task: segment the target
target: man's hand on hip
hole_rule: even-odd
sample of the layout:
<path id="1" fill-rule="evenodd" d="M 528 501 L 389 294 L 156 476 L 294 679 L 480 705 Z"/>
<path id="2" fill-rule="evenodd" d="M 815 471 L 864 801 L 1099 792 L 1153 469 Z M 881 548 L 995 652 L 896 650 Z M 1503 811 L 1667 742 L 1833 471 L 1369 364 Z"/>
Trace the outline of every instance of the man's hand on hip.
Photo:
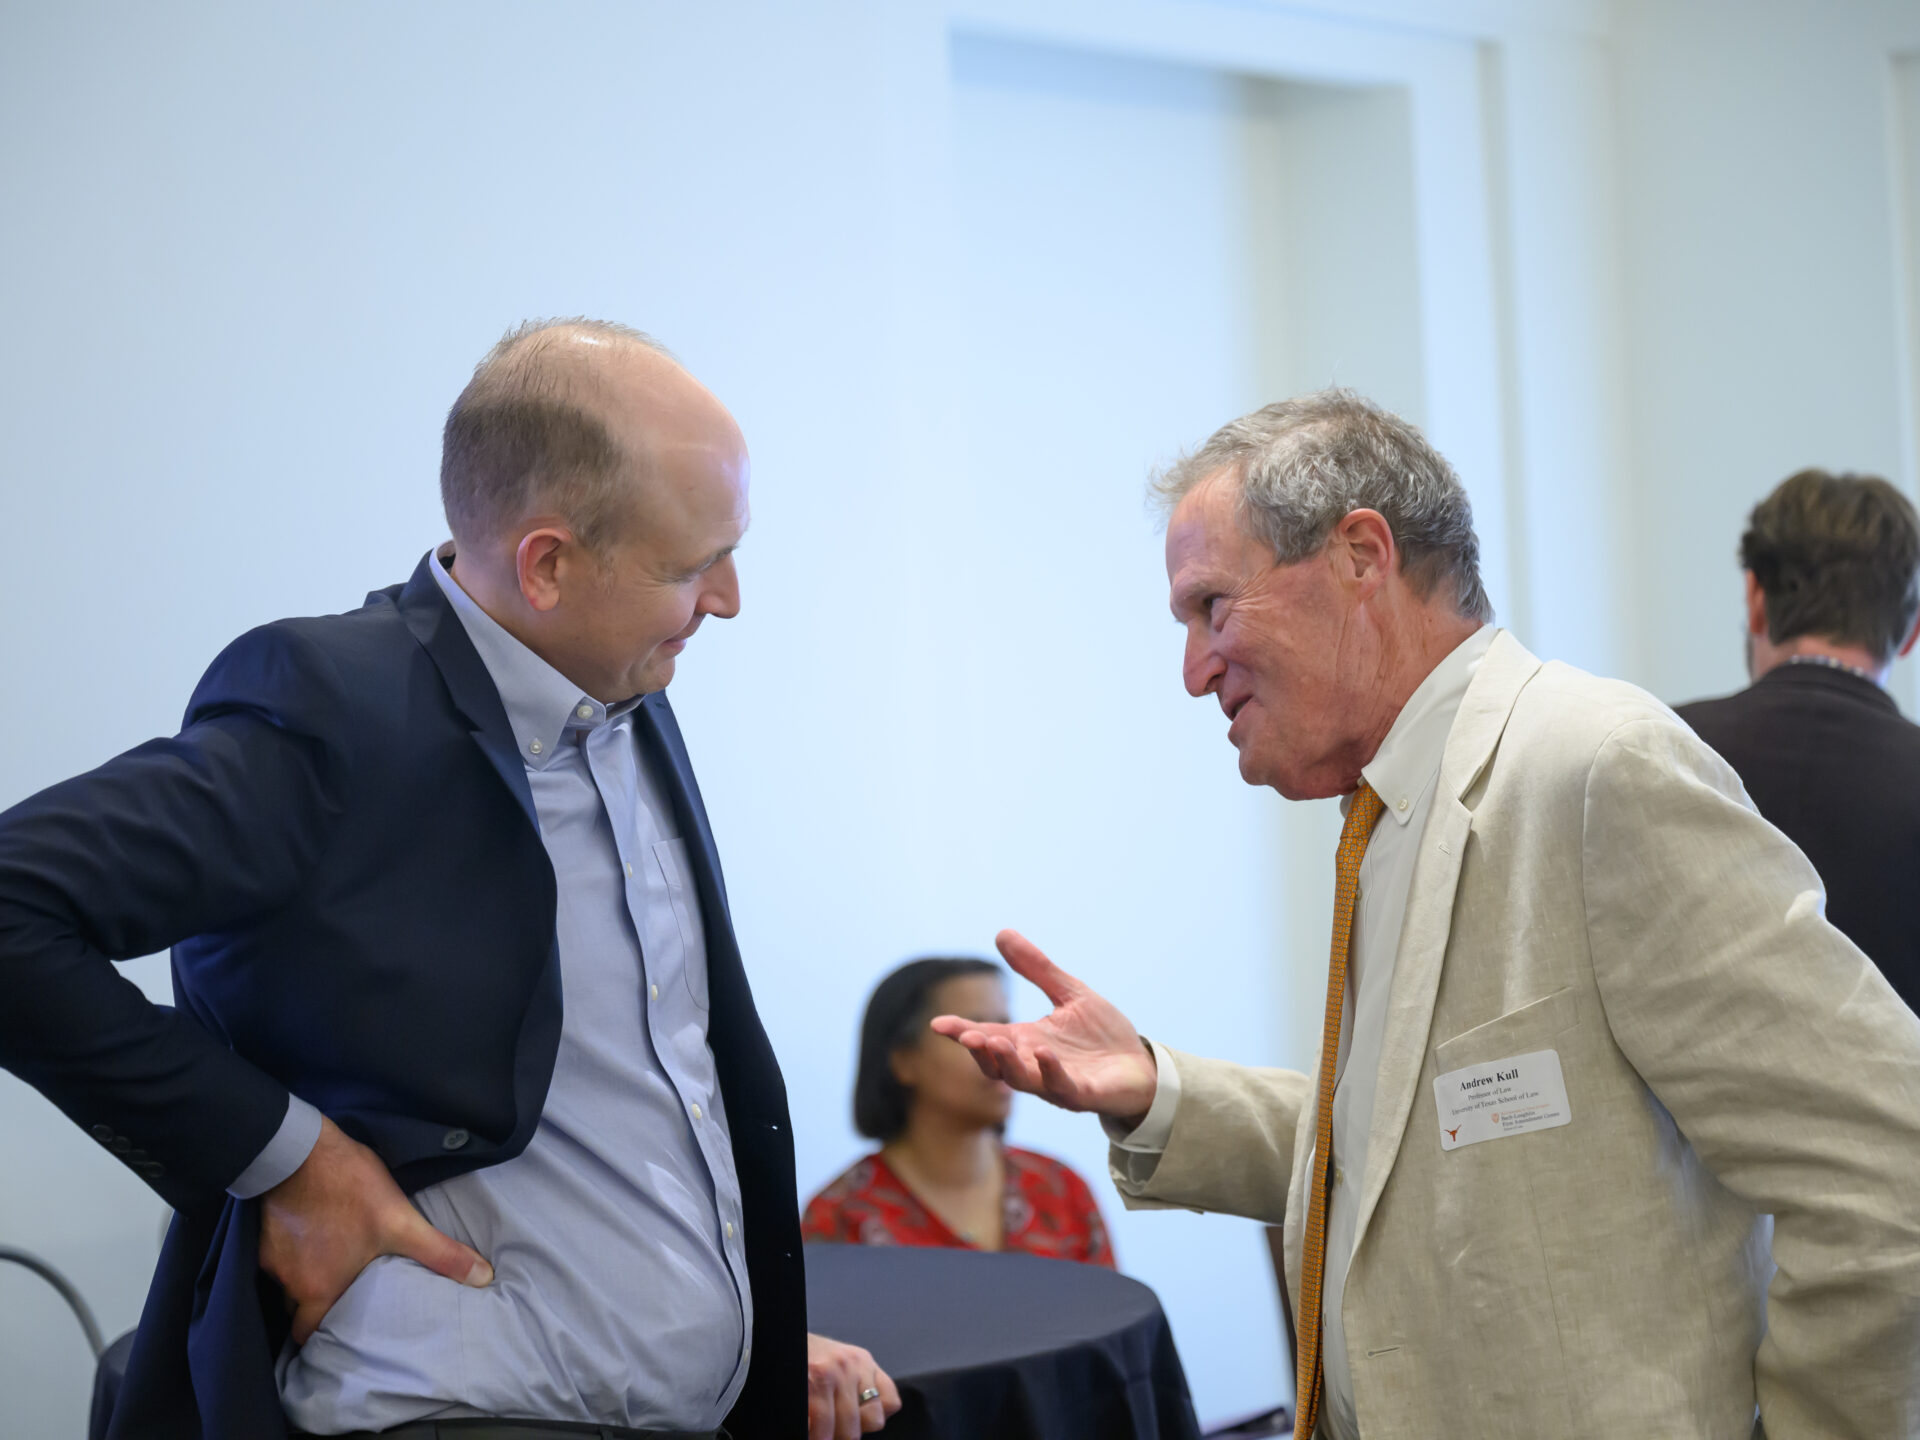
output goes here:
<path id="1" fill-rule="evenodd" d="M 976 1021 L 950 1015 L 935 1017 L 931 1028 L 967 1047 L 983 1073 L 1068 1110 L 1091 1111 L 1123 1123 L 1137 1124 L 1153 1103 L 1158 1069 L 1152 1053 L 1129 1021 L 1115 1006 L 1054 964 L 1040 949 L 1013 930 L 1002 930 L 995 942 L 1012 969 L 1039 987 L 1055 1005 L 1051 1014 L 1036 1022 L 1001 1024 Z"/>
<path id="2" fill-rule="evenodd" d="M 492 1283 L 493 1269 L 475 1251 L 436 1230 L 409 1201 L 376 1153 L 348 1137 L 331 1120 L 323 1119 L 320 1136 L 300 1169 L 262 1196 L 260 1265 L 282 1285 L 292 1308 L 294 1342 L 304 1344 L 336 1301 L 372 1260 L 385 1254 L 407 1257 L 447 1278 L 480 1288 Z"/>
<path id="3" fill-rule="evenodd" d="M 807 1337 L 808 1375 L 809 1440 L 859 1440 L 860 1435 L 882 1429 L 886 1419 L 902 1407 L 894 1382 L 883 1372 L 867 1350 L 809 1333 Z"/>

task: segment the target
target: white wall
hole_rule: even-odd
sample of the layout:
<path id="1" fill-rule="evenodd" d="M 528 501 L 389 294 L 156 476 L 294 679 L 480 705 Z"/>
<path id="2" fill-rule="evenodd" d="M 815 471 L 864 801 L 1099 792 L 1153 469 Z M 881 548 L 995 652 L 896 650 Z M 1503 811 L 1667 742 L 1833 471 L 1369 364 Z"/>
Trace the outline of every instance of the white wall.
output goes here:
<path id="1" fill-rule="evenodd" d="M 476 358 L 506 326 L 527 315 L 584 312 L 636 321 L 666 337 L 734 408 L 755 446 L 757 526 L 744 556 L 750 619 L 710 630 L 685 664 L 688 727 L 715 809 L 756 975 L 784 1055 L 832 1054 L 834 1084 L 795 1095 L 810 1124 L 809 1183 L 850 1150 L 837 1067 L 866 975 L 913 938 L 917 820 L 891 794 L 915 707 L 889 664 L 917 642 L 888 595 L 917 592 L 914 513 L 897 506 L 902 450 L 868 444 L 862 423 L 888 385 L 884 235 L 861 221 L 888 206 L 873 10 L 859 6 L 240 5 L 8 7 L 0 27 L 0 214 L 7 216 L 0 299 L 16 340 L 0 359 L 0 455 L 14 570 L 11 619 L 0 630 L 0 798 L 9 801 L 174 725 L 199 670 L 229 636 L 275 615 L 349 609 L 369 588 L 402 578 L 442 532 L 435 489 L 438 421 Z M 134 1323 L 154 1251 L 159 1206 L 139 1183 L 13 1080 L 0 1089 L 0 1237 L 40 1250 L 76 1276 L 112 1332 Z M 79 1435 L 88 1372 L 69 1322 L 30 1279 L 0 1270 L 0 1434 L 25 1440 Z"/>
<path id="2" fill-rule="evenodd" d="M 1630 676 L 1672 703 L 1743 686 L 1738 538 L 1749 508 L 1786 475 L 1808 464 L 1880 473 L 1913 490 L 1910 420 L 1913 373 L 1903 369 L 1900 273 L 1912 260 L 1896 253 L 1893 54 L 1920 46 L 1920 6 L 1822 0 L 1693 0 L 1683 5 L 1639 0 L 1621 5 L 1614 39 L 1633 507 L 1631 535 L 1615 562 L 1628 567 L 1637 611 Z M 1894 688 L 1912 714 L 1912 682 L 1904 666 Z"/>
<path id="3" fill-rule="evenodd" d="M 857 1151 L 845 1114 L 855 1017 L 873 978 L 909 953 L 986 948 L 997 925 L 1022 925 L 1173 1043 L 1253 1061 L 1307 1062 L 1325 973 L 1328 815 L 1239 787 L 1214 712 L 1183 697 L 1142 471 L 1273 392 L 1338 378 L 1419 416 L 1468 482 L 1501 615 L 1538 649 L 1685 698 L 1739 683 L 1733 548 L 1744 509 L 1791 467 L 1818 462 L 1912 476 L 1916 251 L 1914 161 L 1914 7 L 1854 0 L 1677 3 L 1141 0 L 729 0 L 720 4 L 122 3 L 0 10 L 0 299 L 17 339 L 0 358 L 0 492 L 12 542 L 14 617 L 0 629 L 0 805 L 171 727 L 202 665 L 235 632 L 274 615 L 338 610 L 405 574 L 441 531 L 433 483 L 439 415 L 489 341 L 524 315 L 592 312 L 655 330 L 736 409 L 755 454 L 743 617 L 703 631 L 674 689 L 720 837 L 750 967 L 794 1096 L 803 1191 Z M 114 1332 L 135 1320 L 161 1206 L 29 1090 L 0 1076 L 0 1243 L 26 1243 L 73 1272 Z M 1108 1201 L 1123 1262 L 1162 1293 L 1206 1417 L 1282 1399 L 1271 1286 L 1252 1228 L 1209 1216 L 1123 1215 Z M 0 1433 L 37 1440 L 79 1435 L 88 1367 L 57 1301 L 0 1269 Z M 1093 1125 L 1025 1105 L 1013 1135 L 1099 1171 Z M 163 994 L 161 965 L 129 967 Z"/>

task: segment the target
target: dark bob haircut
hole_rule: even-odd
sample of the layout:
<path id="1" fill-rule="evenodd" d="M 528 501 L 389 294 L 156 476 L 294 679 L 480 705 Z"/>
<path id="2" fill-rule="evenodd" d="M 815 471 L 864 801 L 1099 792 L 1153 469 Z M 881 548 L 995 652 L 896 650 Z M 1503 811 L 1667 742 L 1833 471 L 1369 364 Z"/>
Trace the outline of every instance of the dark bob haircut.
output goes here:
<path id="1" fill-rule="evenodd" d="M 917 1044 L 933 1014 L 933 991 L 948 979 L 977 974 L 1002 975 L 1001 967 L 993 961 L 970 957 L 929 957 L 906 962 L 883 978 L 872 993 L 863 1018 L 853 1101 L 854 1125 L 861 1134 L 884 1145 L 899 1135 L 906 1126 L 912 1092 L 892 1073 L 892 1054 Z"/>

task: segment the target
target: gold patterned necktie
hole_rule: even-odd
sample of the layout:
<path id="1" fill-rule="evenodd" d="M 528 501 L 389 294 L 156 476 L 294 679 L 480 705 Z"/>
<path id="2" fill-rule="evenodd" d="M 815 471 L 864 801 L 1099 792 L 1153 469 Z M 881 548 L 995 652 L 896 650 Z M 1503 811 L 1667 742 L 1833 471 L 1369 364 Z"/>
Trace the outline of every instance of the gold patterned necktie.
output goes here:
<path id="1" fill-rule="evenodd" d="M 1299 1291 L 1295 1440 L 1311 1440 L 1321 1409 L 1324 1385 L 1322 1319 L 1328 1185 L 1332 1169 L 1332 1111 L 1353 921 L 1361 863 L 1374 828 L 1384 809 L 1384 802 L 1364 781 L 1352 796 L 1337 852 L 1335 903 L 1318 1090 L 1315 1142 Z"/>

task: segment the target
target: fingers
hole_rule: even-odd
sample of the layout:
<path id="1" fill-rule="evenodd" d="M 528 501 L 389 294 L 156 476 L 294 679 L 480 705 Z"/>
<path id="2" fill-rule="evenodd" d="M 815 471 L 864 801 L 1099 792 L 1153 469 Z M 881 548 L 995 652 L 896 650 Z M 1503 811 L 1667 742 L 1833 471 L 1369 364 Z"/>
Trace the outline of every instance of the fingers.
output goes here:
<path id="1" fill-rule="evenodd" d="M 1021 1049 L 1003 1035 L 970 1033 L 961 1038 L 961 1043 L 967 1047 L 982 1072 L 990 1078 L 1002 1081 L 1015 1089 L 1040 1094 L 1038 1070 L 1022 1057 Z"/>
<path id="2" fill-rule="evenodd" d="M 1053 1050 L 1042 1047 L 1035 1050 L 1034 1059 L 1041 1087 L 1040 1093 L 1055 1104 L 1068 1109 L 1081 1109 L 1080 1088 Z"/>
<path id="3" fill-rule="evenodd" d="M 477 1252 L 447 1236 L 432 1225 L 408 1204 L 403 1214 L 397 1216 L 387 1242 L 387 1253 L 412 1259 L 438 1274 L 472 1287 L 481 1288 L 491 1284 L 494 1277 L 492 1267 Z"/>
<path id="4" fill-rule="evenodd" d="M 995 1042 L 997 1037 L 999 1044 L 1012 1048 L 1010 1040 L 989 1033 L 976 1022 L 963 1020 L 959 1017 L 938 1017 L 933 1023 L 936 1030 L 966 1048 L 982 1072 L 989 1078 L 1014 1083 L 1004 1071 Z M 1004 1027 L 991 1027 L 996 1031 Z"/>
<path id="5" fill-rule="evenodd" d="M 990 1022 L 976 1021 L 953 1015 L 941 1015 L 933 1018 L 929 1023 L 930 1028 L 938 1034 L 972 1048 L 991 1034 L 1002 1032 L 1010 1028 Z"/>
<path id="6" fill-rule="evenodd" d="M 863 1429 L 860 1404 L 856 1394 L 861 1387 L 858 1378 L 849 1366 L 836 1377 L 834 1398 L 835 1410 L 834 1440 L 859 1440 Z"/>
<path id="7" fill-rule="evenodd" d="M 863 1424 L 869 1433 L 882 1428 L 886 1418 L 898 1413 L 903 1403 L 897 1387 L 888 1374 L 876 1366 L 872 1383 L 881 1393 L 878 1399 L 863 1408 Z M 868 1424 L 868 1411 L 877 1408 L 880 1415 Z"/>
<path id="8" fill-rule="evenodd" d="M 860 1387 L 853 1368 L 841 1359 L 825 1365 L 809 1365 L 809 1440 L 857 1440 L 865 1427 L 861 1406 L 857 1398 Z"/>
<path id="9" fill-rule="evenodd" d="M 974 1026 L 970 1028 L 948 1027 L 959 1031 L 949 1036 L 966 1048 L 984 1075 L 1072 1110 L 1085 1108 L 1081 1087 L 1051 1048 L 1033 1043 L 1033 1026 Z"/>
<path id="10" fill-rule="evenodd" d="M 865 1349 L 809 1334 L 808 1345 L 809 1440 L 858 1440 L 859 1435 L 881 1429 L 887 1416 L 901 1408 L 898 1390 Z M 863 1401 L 860 1394 L 869 1388 L 879 1392 L 875 1398 Z"/>
<path id="11" fill-rule="evenodd" d="M 296 1345 L 303 1345 L 311 1338 L 332 1303 L 322 1304 L 308 1302 L 297 1305 L 292 1316 L 291 1336 Z"/>
<path id="12" fill-rule="evenodd" d="M 998 1078 L 1018 1089 L 1033 1093 L 1041 1093 L 1041 1077 L 1037 1066 L 1009 1039 L 999 1036 L 990 1036 L 987 1040 L 987 1047 L 995 1062 Z"/>
<path id="13" fill-rule="evenodd" d="M 1042 990 L 1055 1006 L 1067 1004 L 1084 988 L 1078 980 L 1053 963 L 1038 947 L 1014 930 L 1004 928 L 996 937 L 995 944 L 1011 968 Z"/>

